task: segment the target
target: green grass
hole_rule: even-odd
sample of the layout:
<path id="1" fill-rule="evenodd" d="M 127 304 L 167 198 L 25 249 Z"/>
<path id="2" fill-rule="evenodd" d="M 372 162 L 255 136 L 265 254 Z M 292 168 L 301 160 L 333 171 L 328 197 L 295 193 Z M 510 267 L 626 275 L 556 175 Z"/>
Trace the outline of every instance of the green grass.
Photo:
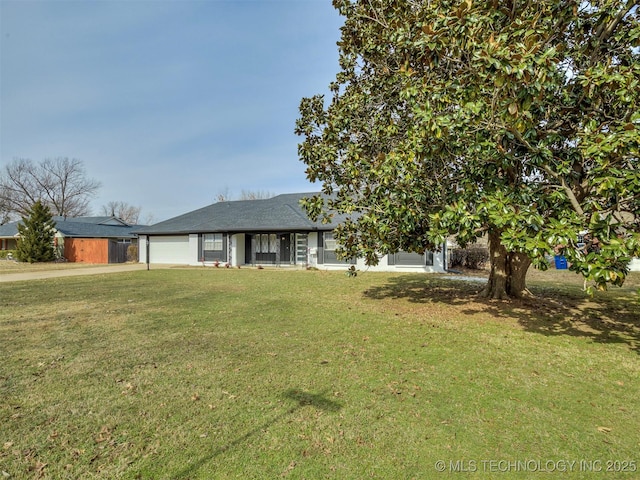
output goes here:
<path id="1" fill-rule="evenodd" d="M 471 296 L 479 285 L 431 276 L 363 273 L 352 279 L 340 272 L 194 268 L 157 270 L 0 284 L 0 474 L 14 478 L 310 478 L 439 478 L 436 461 L 445 461 L 445 473 L 457 468 L 477 471 L 458 476 L 478 478 L 532 478 L 536 460 L 546 469 L 573 461 L 573 478 L 599 478 L 607 468 L 636 471 L 610 474 L 608 478 L 637 478 L 640 459 L 640 311 L 636 292 L 640 279 L 635 273 L 625 287 L 589 299 L 580 291 L 581 282 L 569 272 L 533 272 L 530 284 L 538 299 L 532 302 L 483 302 Z"/>
<path id="2" fill-rule="evenodd" d="M 0 274 L 21 273 L 35 272 L 57 270 L 69 270 L 87 268 L 99 266 L 109 266 L 107 265 L 102 265 L 74 262 L 39 262 L 33 263 L 23 262 L 19 262 L 15 260 L 0 259 Z"/>

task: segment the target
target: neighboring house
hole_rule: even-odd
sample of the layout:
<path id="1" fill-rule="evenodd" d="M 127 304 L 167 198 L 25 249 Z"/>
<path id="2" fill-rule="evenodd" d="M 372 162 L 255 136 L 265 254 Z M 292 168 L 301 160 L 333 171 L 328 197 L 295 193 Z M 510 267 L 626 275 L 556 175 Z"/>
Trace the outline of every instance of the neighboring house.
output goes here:
<path id="1" fill-rule="evenodd" d="M 423 255 L 404 252 L 382 257 L 378 265 L 374 267 L 367 267 L 362 260 L 338 260 L 335 250 L 337 246 L 332 231 L 345 217 L 335 217 L 331 223 L 312 222 L 300 205 L 300 199 L 313 195 L 313 193 L 282 194 L 268 199 L 219 202 L 156 224 L 134 230 L 139 238 L 139 262 L 192 265 L 220 263 L 232 266 L 251 265 L 264 265 L 314 267 L 325 269 L 343 269 L 353 264 L 357 269 L 414 271 L 421 272 L 445 272 L 446 245 L 440 252 L 427 252 Z"/>
<path id="2" fill-rule="evenodd" d="M 73 218 L 54 216 L 55 228 L 54 244 L 58 257 L 63 257 L 70 262 L 97 263 L 101 264 L 114 263 L 124 263 L 127 259 L 127 250 L 129 245 L 138 243 L 132 229 L 140 227 L 130 225 L 115 217 L 102 216 L 98 217 L 79 217 Z M 16 248 L 19 221 L 0 226 L 0 250 L 12 250 Z"/>
<path id="3" fill-rule="evenodd" d="M 0 250 L 15 250 L 17 247 L 17 223 L 11 222 L 0 226 Z"/>

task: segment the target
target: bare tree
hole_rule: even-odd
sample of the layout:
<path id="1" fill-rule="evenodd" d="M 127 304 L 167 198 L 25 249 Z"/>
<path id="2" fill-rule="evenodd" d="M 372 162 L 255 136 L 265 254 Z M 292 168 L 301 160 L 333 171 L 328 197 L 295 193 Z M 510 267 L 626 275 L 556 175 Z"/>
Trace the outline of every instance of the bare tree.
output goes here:
<path id="1" fill-rule="evenodd" d="M 0 175 L 0 199 L 9 216 L 14 217 L 26 216 L 31 206 L 39 200 L 41 191 L 33 175 L 35 169 L 35 165 L 31 160 L 25 159 L 16 159 L 6 166 Z"/>
<path id="2" fill-rule="evenodd" d="M 152 213 L 146 213 L 142 224 L 145 225 L 151 225 L 155 223 L 155 215 Z"/>
<path id="3" fill-rule="evenodd" d="M 88 178 L 82 161 L 63 157 L 52 159 L 46 159 L 40 162 L 36 163 L 29 159 L 15 159 L 0 172 L 0 202 L 7 211 L 10 216 L 21 216 L 26 214 L 33 205 L 39 200 L 50 208 L 51 212 L 55 215 L 72 217 L 86 215 L 90 212 L 89 200 L 102 185 L 98 181 Z"/>
<path id="4" fill-rule="evenodd" d="M 133 206 L 125 202 L 119 201 L 111 201 L 101 207 L 102 214 L 119 218 L 128 224 L 133 225 L 138 223 L 142 208 L 140 207 Z"/>
<path id="5" fill-rule="evenodd" d="M 225 186 L 224 189 L 220 190 L 216 195 L 215 200 L 215 202 L 223 202 L 232 200 L 232 195 L 230 191 L 228 186 Z"/>
<path id="6" fill-rule="evenodd" d="M 7 201 L 1 198 L 0 199 L 0 225 L 3 225 L 8 222 L 11 221 L 11 214 Z"/>
<path id="7" fill-rule="evenodd" d="M 240 194 L 238 200 L 255 200 L 272 198 L 274 194 L 268 191 L 258 190 L 247 190 L 243 189 Z M 219 191 L 215 199 L 216 202 L 223 202 L 230 201 L 234 200 L 234 196 L 230 191 L 228 187 L 223 188 L 225 189 Z"/>
<path id="8" fill-rule="evenodd" d="M 240 200 L 252 200 L 267 199 L 271 198 L 275 195 L 268 191 L 259 190 L 257 191 L 246 190 L 242 189 L 240 196 Z"/>

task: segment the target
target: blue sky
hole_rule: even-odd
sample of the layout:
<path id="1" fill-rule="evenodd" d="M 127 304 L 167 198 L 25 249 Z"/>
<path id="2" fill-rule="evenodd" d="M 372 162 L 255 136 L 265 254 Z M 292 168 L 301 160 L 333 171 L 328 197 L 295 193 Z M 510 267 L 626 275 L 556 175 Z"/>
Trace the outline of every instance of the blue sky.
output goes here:
<path id="1" fill-rule="evenodd" d="M 297 157 L 297 145 L 301 139 L 293 133 L 301 97 L 327 92 L 339 69 L 337 45 L 342 19 L 327 0 L 108 0 L 66 1 L 0 0 L 0 164 L 4 165 L 15 158 L 30 158 L 35 161 L 53 157 L 68 157 L 83 160 L 88 176 L 103 183 L 92 203 L 94 214 L 109 201 L 123 201 L 142 208 L 142 219 L 151 214 L 156 222 L 212 203 L 222 191 L 238 197 L 242 190 L 282 193 L 319 190 L 305 179 L 305 166 Z"/>

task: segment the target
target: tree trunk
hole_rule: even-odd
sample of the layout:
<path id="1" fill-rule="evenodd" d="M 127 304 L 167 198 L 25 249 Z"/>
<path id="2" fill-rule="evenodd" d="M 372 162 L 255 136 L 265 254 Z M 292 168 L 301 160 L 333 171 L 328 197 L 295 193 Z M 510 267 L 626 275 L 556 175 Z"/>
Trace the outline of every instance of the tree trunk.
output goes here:
<path id="1" fill-rule="evenodd" d="M 515 298 L 531 297 L 532 295 L 526 286 L 526 276 L 528 269 L 531 264 L 531 259 L 525 254 L 518 252 L 511 252 L 509 255 L 509 277 L 507 293 L 510 297 Z"/>
<path id="2" fill-rule="evenodd" d="M 489 236 L 490 268 L 490 273 L 487 287 L 482 291 L 480 295 L 486 298 L 503 300 L 511 298 L 522 298 L 531 295 L 526 286 L 526 274 L 531 262 L 530 258 L 525 254 L 518 252 L 510 252 L 502 245 L 499 232 L 490 232 Z"/>
<path id="3" fill-rule="evenodd" d="M 490 273 L 487 286 L 480 295 L 486 298 L 503 300 L 508 298 L 507 290 L 508 264 L 508 252 L 501 242 L 499 232 L 489 232 L 489 239 Z"/>

